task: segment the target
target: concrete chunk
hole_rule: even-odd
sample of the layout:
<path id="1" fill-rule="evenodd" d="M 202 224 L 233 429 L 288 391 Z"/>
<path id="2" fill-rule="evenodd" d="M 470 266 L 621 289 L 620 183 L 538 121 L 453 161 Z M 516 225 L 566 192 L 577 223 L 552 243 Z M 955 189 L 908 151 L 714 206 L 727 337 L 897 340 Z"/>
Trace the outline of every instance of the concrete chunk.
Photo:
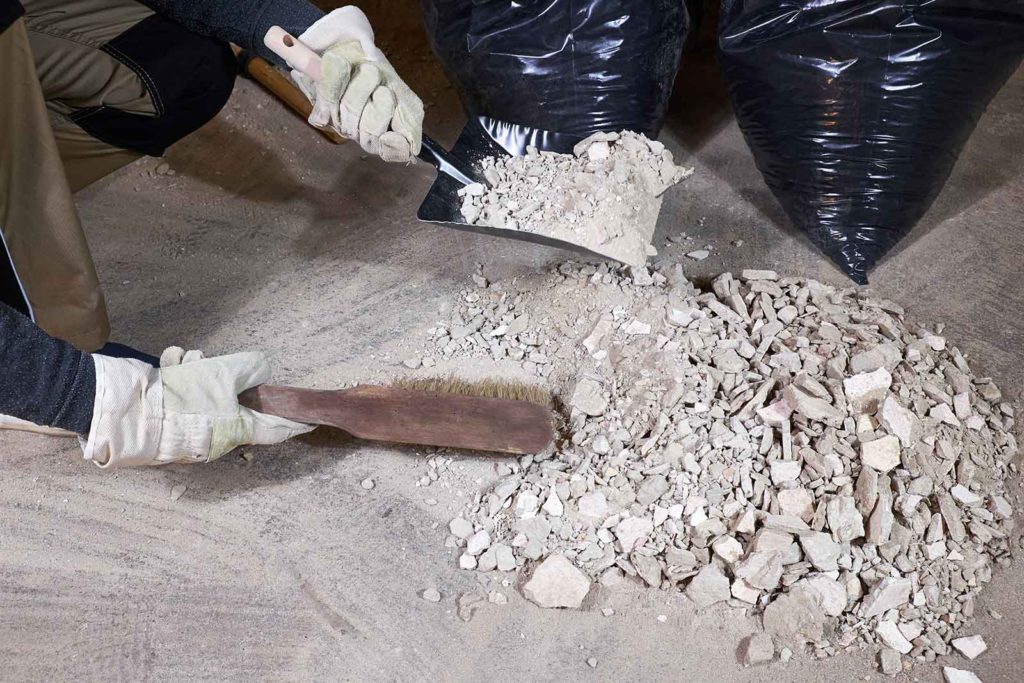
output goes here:
<path id="1" fill-rule="evenodd" d="M 884 613 L 891 609 L 897 608 L 905 604 L 909 601 L 912 584 L 911 579 L 886 577 L 877 583 L 862 602 L 862 616 L 867 619 Z"/>
<path id="2" fill-rule="evenodd" d="M 710 564 L 701 569 L 690 582 L 686 589 L 686 594 L 695 604 L 700 609 L 721 601 L 728 600 L 731 594 L 729 580 L 716 565 Z"/>
<path id="3" fill-rule="evenodd" d="M 530 579 L 523 587 L 523 596 L 543 608 L 565 608 L 578 609 L 589 592 L 591 583 L 589 578 L 562 555 L 554 554 L 545 559 L 536 569 Z"/>
<path id="4" fill-rule="evenodd" d="M 892 375 L 883 367 L 870 372 L 862 373 L 846 378 L 843 382 L 844 392 L 854 414 L 873 414 L 878 408 L 881 401 L 885 398 L 892 383 Z"/>
<path id="5" fill-rule="evenodd" d="M 900 464 L 901 460 L 900 442 L 897 437 L 889 435 L 878 439 L 861 444 L 861 459 L 863 464 L 879 472 L 888 472 Z"/>
<path id="6" fill-rule="evenodd" d="M 913 445 L 913 439 L 918 420 L 914 413 L 900 405 L 894 397 L 888 395 L 883 402 L 878 415 L 880 423 L 889 433 L 898 437 L 903 447 L 909 447 Z"/>
<path id="7" fill-rule="evenodd" d="M 875 631 L 879 638 L 885 645 L 902 654 L 907 654 L 913 649 L 913 645 L 907 640 L 899 630 L 896 624 L 890 621 L 883 621 L 876 626 Z"/>
<path id="8" fill-rule="evenodd" d="M 744 667 L 754 666 L 771 662 L 774 658 L 775 654 L 774 646 L 771 636 L 765 633 L 757 633 L 746 637 L 740 642 L 739 651 L 739 659 Z"/>
<path id="9" fill-rule="evenodd" d="M 951 641 L 951 645 L 965 657 L 969 660 L 973 660 L 979 656 L 987 650 L 987 645 L 982 636 L 978 635 L 958 638 Z"/>
<path id="10" fill-rule="evenodd" d="M 943 674 L 945 683 L 982 683 L 982 681 L 975 673 L 965 670 L 958 669 L 951 667 L 943 666 Z"/>

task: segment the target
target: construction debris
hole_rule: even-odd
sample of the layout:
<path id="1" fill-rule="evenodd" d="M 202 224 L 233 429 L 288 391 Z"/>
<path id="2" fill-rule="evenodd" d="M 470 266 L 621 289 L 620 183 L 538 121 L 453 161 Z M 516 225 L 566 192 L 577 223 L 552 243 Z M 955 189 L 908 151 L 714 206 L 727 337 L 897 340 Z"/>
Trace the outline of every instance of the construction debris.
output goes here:
<path id="1" fill-rule="evenodd" d="M 539 565 L 522 591 L 541 606 L 579 606 L 594 580 L 607 587 L 629 577 L 652 587 L 681 590 L 701 609 L 722 602 L 761 614 L 765 631 L 777 648 L 810 648 L 819 657 L 860 645 L 883 649 L 880 660 L 887 673 L 949 653 L 949 643 L 973 622 L 975 597 L 997 565 L 1009 562 L 1014 512 L 1003 486 L 1016 448 L 1013 410 L 990 379 L 975 377 L 963 354 L 936 329 L 908 325 L 899 306 L 866 293 L 760 271 L 720 275 L 704 293 L 687 281 L 678 265 L 626 270 L 570 263 L 561 265 L 543 282 L 490 283 L 466 289 L 450 318 L 431 329 L 430 355 L 462 363 L 478 358 L 517 364 L 552 387 L 567 407 L 564 437 L 552 451 L 521 458 L 451 522 L 449 545 L 460 548 L 460 566 L 492 543 L 507 547 L 517 567 Z M 486 533 L 488 544 L 468 542 Z"/>
<path id="2" fill-rule="evenodd" d="M 969 660 L 973 660 L 979 656 L 987 650 L 987 645 L 984 640 L 980 635 L 952 639 L 951 646 Z"/>
<path id="3" fill-rule="evenodd" d="M 561 554 L 552 554 L 537 567 L 529 581 L 523 587 L 523 596 L 541 607 L 552 608 L 561 607 L 578 609 L 589 592 L 591 583 L 589 578 Z"/>
<path id="4" fill-rule="evenodd" d="M 772 642 L 771 637 L 763 633 L 754 633 L 740 641 L 740 663 L 744 666 L 755 666 L 758 664 L 766 664 L 775 658 L 775 646 Z"/>
<path id="5" fill-rule="evenodd" d="M 972 672 L 951 667 L 943 667 L 943 674 L 945 683 L 982 683 L 981 679 Z"/>
<path id="6" fill-rule="evenodd" d="M 525 155 L 492 157 L 481 160 L 481 171 L 488 184 L 475 183 L 458 190 L 463 200 L 461 213 L 467 223 L 535 233 L 576 244 L 636 267 L 643 267 L 653 249 L 651 243 L 664 192 L 694 172 L 675 165 L 672 154 L 663 144 L 631 131 L 597 133 L 576 144 L 572 154 L 560 154 L 528 147 Z"/>
<path id="7" fill-rule="evenodd" d="M 426 601 L 435 603 L 440 602 L 442 596 L 436 588 L 431 587 L 425 589 L 421 591 L 421 597 Z"/>

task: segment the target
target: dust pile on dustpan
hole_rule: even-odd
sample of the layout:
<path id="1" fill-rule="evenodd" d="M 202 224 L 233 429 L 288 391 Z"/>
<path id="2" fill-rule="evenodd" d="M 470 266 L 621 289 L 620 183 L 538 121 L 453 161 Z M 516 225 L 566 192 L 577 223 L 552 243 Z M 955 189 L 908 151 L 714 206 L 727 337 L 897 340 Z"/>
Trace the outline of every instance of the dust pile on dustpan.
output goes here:
<path id="1" fill-rule="evenodd" d="M 634 132 L 593 134 L 575 145 L 572 154 L 564 154 L 528 147 L 524 156 L 495 155 L 478 160 L 478 168 L 487 182 L 468 185 L 456 191 L 462 202 L 460 212 L 466 224 L 527 233 L 575 245 L 595 254 L 634 266 L 642 266 L 655 251 L 651 245 L 664 192 L 694 172 L 675 165 L 671 152 L 661 143 Z"/>

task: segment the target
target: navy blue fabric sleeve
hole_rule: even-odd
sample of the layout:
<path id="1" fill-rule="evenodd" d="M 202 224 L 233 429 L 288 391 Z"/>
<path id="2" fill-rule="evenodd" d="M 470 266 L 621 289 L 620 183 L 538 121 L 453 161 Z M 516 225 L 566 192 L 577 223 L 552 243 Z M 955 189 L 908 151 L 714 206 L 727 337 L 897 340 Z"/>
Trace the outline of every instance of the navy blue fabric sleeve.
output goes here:
<path id="1" fill-rule="evenodd" d="M 0 33 L 7 29 L 12 23 L 24 13 L 23 6 L 16 0 L 0 0 Z"/>
<path id="2" fill-rule="evenodd" d="M 0 413 L 33 422 L 40 425 L 60 428 L 83 434 L 90 430 L 96 386 L 95 366 L 90 355 L 78 350 L 69 343 L 51 337 L 38 327 L 29 318 L 0 302 Z"/>
<path id="3" fill-rule="evenodd" d="M 284 62 L 263 45 L 263 37 L 271 26 L 278 25 L 294 35 L 298 35 L 323 16 L 323 12 L 305 0 L 258 0 L 247 2 L 236 0 L 142 0 L 143 4 L 197 33 L 233 43 L 279 65 Z"/>

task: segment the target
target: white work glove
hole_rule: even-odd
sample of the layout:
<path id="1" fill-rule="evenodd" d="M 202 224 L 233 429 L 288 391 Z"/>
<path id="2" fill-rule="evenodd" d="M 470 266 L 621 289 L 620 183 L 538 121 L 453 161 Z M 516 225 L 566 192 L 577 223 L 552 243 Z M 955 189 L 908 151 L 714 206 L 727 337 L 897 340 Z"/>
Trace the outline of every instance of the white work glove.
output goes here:
<path id="1" fill-rule="evenodd" d="M 322 128 L 330 125 L 342 135 L 358 142 L 363 149 L 390 162 L 411 162 L 420 151 L 424 113 L 423 103 L 397 74 L 395 70 L 375 44 L 373 31 L 364 13 L 356 7 L 346 6 L 330 12 L 311 26 L 299 37 L 300 41 L 322 57 L 322 79 L 316 83 L 298 71 L 292 70 L 292 77 L 314 105 L 308 120 L 315 127 Z"/>
<path id="2" fill-rule="evenodd" d="M 270 366 L 262 354 L 253 352 L 206 358 L 198 351 L 185 352 L 180 347 L 170 347 L 161 355 L 161 369 L 154 368 L 140 361 L 93 354 L 96 371 L 96 394 L 90 433 L 82 442 L 84 457 L 105 468 L 115 467 L 210 462 L 242 444 L 273 444 L 310 431 L 315 427 L 254 411 L 239 405 L 237 395 L 246 389 L 267 382 L 270 377 Z"/>

